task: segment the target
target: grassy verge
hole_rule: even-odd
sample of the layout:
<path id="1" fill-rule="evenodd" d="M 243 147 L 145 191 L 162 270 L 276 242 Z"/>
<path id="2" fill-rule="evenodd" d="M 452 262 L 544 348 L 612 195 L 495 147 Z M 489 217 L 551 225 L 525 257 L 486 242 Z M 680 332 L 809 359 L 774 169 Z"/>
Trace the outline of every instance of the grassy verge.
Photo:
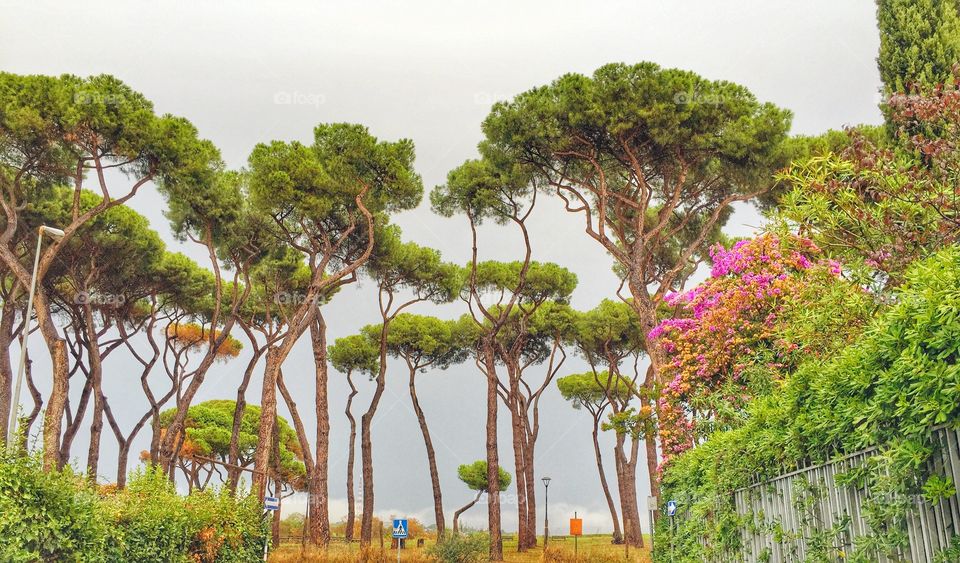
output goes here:
<path id="1" fill-rule="evenodd" d="M 549 546 L 545 553 L 541 536 L 537 548 L 521 553 L 516 552 L 516 538 L 509 538 L 504 540 L 504 560 L 508 563 L 602 563 L 618 561 L 629 561 L 633 563 L 645 563 L 650 561 L 649 544 L 649 536 L 644 537 L 646 547 L 639 549 L 629 549 L 629 560 L 624 547 L 610 544 L 610 535 L 590 535 L 579 538 L 575 555 L 575 543 L 573 537 L 550 537 Z M 302 552 L 298 546 L 284 545 L 272 553 L 269 559 L 270 563 L 318 562 L 335 563 L 388 563 L 396 561 L 396 551 L 385 548 L 382 552 L 378 546 L 364 551 L 357 544 L 332 544 L 326 552 Z M 427 551 L 433 540 L 429 540 L 424 548 L 411 547 L 402 551 L 400 561 L 408 563 L 435 563 L 435 559 L 429 557 Z"/>

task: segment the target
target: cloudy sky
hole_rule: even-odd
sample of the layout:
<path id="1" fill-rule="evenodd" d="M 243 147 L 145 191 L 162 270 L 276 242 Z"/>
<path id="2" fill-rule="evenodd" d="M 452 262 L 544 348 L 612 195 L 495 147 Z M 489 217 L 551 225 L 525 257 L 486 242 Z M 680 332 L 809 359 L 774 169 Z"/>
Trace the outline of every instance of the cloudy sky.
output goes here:
<path id="1" fill-rule="evenodd" d="M 417 166 L 428 190 L 464 159 L 474 157 L 480 123 L 491 104 L 569 72 L 588 73 L 604 63 L 650 61 L 744 84 L 759 97 L 795 112 L 793 132 L 811 134 L 858 123 L 878 123 L 877 34 L 872 0 L 837 0 L 531 1 L 321 1 L 61 2 L 0 0 L 0 70 L 22 73 L 113 74 L 154 101 L 157 110 L 186 117 L 219 146 L 229 167 L 241 168 L 254 144 L 274 139 L 309 141 L 316 123 L 345 121 L 363 123 L 382 139 L 412 138 L 417 146 Z M 568 407 L 553 388 L 543 402 L 541 436 L 537 448 L 537 474 L 552 476 L 550 516 L 558 524 L 579 510 L 588 533 L 611 527 L 591 454 L 589 416 Z M 422 442 L 406 389 L 406 377 L 398 363 L 391 372 L 374 431 L 377 512 L 383 516 L 406 515 L 432 522 L 432 500 Z M 472 496 L 456 479 L 456 466 L 483 457 L 484 383 L 474 368 L 463 366 L 421 376 L 418 392 L 435 437 L 448 517 Z M 539 203 L 532 236 L 537 260 L 556 261 L 577 273 L 581 282 L 572 301 L 577 308 L 591 308 L 617 288 L 608 257 L 582 233 L 582 224 L 546 198 Z M 470 248 L 464 219 L 439 219 L 425 205 L 395 218 L 407 239 L 440 249 L 447 260 L 465 262 Z M 347 388 L 342 376 L 331 374 L 331 518 L 346 514 L 344 480 L 347 423 L 342 413 Z M 331 340 L 377 320 L 371 283 L 341 292 L 326 311 Z M 106 394 L 127 425 L 145 407 L 128 358 L 116 356 L 106 364 Z M 304 341 L 286 362 L 286 380 L 305 408 L 312 396 L 312 357 Z M 214 367 L 197 399 L 232 398 L 246 360 L 241 359 Z M 162 213 L 164 202 L 150 189 L 132 201 L 171 245 L 202 261 L 203 253 L 173 241 Z M 481 235 L 483 258 L 512 259 L 513 234 L 490 228 Z M 750 209 L 741 209 L 727 227 L 731 233 L 748 234 L 762 222 Z M 115 444 L 110 433 L 104 435 L 101 471 L 107 480 L 115 474 Z M 501 427 L 501 456 L 512 473 L 508 427 Z M 34 342 L 38 383 L 45 389 L 42 342 Z M 417 311 L 453 318 L 463 311 L 454 305 Z M 480 526 L 486 522 L 482 506 L 465 514 L 465 523 Z M 86 433 L 78 436 L 74 453 L 79 464 L 85 463 Z M 509 503 L 505 508 L 504 529 L 516 529 Z M 372 385 L 354 403 L 365 409 Z M 259 386 L 254 382 L 247 397 L 258 403 Z M 568 372 L 584 370 L 582 362 L 570 360 Z M 641 499 L 645 500 L 646 476 L 640 475 Z M 288 506 L 298 509 L 304 501 L 295 498 Z"/>

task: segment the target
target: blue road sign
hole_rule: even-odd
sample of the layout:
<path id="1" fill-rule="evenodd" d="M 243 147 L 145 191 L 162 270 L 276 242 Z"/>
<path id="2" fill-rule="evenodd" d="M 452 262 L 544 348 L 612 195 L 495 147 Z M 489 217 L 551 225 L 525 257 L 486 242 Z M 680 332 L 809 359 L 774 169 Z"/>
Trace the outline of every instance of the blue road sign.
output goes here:
<path id="1" fill-rule="evenodd" d="M 393 530 L 392 537 L 402 539 L 408 537 L 408 523 L 407 519 L 393 519 Z"/>
<path id="2" fill-rule="evenodd" d="M 276 497 L 264 497 L 264 506 L 265 510 L 270 511 L 274 511 L 279 510 L 280 505 L 279 504 L 279 499 Z"/>
<path id="3" fill-rule="evenodd" d="M 667 502 L 667 514 L 670 518 L 671 517 L 675 516 L 677 508 L 677 502 L 672 500 Z"/>

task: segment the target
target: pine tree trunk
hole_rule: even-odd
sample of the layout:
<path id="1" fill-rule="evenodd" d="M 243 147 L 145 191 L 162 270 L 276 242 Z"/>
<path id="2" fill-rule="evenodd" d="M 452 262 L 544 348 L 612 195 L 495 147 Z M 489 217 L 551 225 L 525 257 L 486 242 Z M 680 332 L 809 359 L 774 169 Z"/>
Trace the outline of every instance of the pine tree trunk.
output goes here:
<path id="1" fill-rule="evenodd" d="M 372 525 L 374 506 L 374 472 L 372 456 L 372 427 L 373 419 L 385 388 L 385 381 L 387 366 L 387 355 L 386 340 L 388 328 L 388 319 L 385 318 L 381 326 L 379 348 L 380 346 L 379 367 L 375 391 L 367 410 L 361 417 L 361 452 L 363 496 L 362 503 L 361 530 L 361 546 L 369 546 L 372 539 Z"/>
<path id="2" fill-rule="evenodd" d="M 241 471 L 239 467 L 239 437 L 246 406 L 245 394 L 255 369 L 256 365 L 263 354 L 261 349 L 255 349 L 252 357 L 245 370 L 243 378 L 238 388 L 232 426 L 228 457 L 228 461 L 231 465 L 227 467 L 227 486 L 231 493 L 236 493 Z"/>
<path id="3" fill-rule="evenodd" d="M 266 354 L 266 363 L 262 385 L 259 426 L 258 431 L 259 440 L 254 455 L 254 472 L 252 476 L 252 490 L 262 502 L 265 497 L 269 472 L 271 452 L 272 435 L 276 413 L 276 393 L 277 379 L 282 362 L 278 348 L 270 347 Z"/>
<path id="4" fill-rule="evenodd" d="M 435 453 L 424 413 L 419 403 L 415 386 L 415 376 L 417 370 L 411 367 L 409 374 L 409 391 L 414 409 L 417 416 L 427 453 L 427 457 L 434 501 L 435 520 L 437 533 L 437 542 L 443 542 L 445 534 L 445 520 L 443 510 L 442 495 Z"/>
<path id="5" fill-rule="evenodd" d="M 361 449 L 362 483 L 361 543 L 362 546 L 369 546 L 372 539 L 372 525 L 374 505 L 373 469 L 372 450 L 372 421 L 378 404 L 384 390 L 384 379 L 382 373 L 377 379 L 375 392 L 368 410 L 361 416 Z M 385 368 L 381 365 L 381 371 Z"/>
<path id="6" fill-rule="evenodd" d="M 617 462 L 618 485 L 623 523 L 624 541 L 634 547 L 643 547 L 643 540 L 640 525 L 639 512 L 636 500 L 636 489 L 635 466 L 625 454 L 624 449 L 626 437 L 621 433 L 617 438 L 617 444 L 615 451 Z"/>
<path id="7" fill-rule="evenodd" d="M 328 486 L 329 438 L 328 376 L 326 326 L 324 319 L 318 310 L 315 320 L 310 325 L 310 334 L 314 358 L 315 370 L 316 442 L 314 476 L 314 487 L 311 493 L 311 542 L 325 548 L 330 541 Z"/>
<path id="8" fill-rule="evenodd" d="M 96 482 L 98 471 L 103 422 L 104 400 L 102 388 L 102 360 L 96 334 L 91 306 L 84 303 L 83 308 L 86 344 L 90 370 L 89 375 L 91 379 L 94 409 L 91 426 L 87 462 L 87 475 L 89 480 Z"/>
<path id="9" fill-rule="evenodd" d="M 503 561 L 503 552 L 501 524 L 498 440 L 497 432 L 498 386 L 498 378 L 496 370 L 493 342 L 485 341 L 483 345 L 483 352 L 487 383 L 486 442 L 486 451 L 488 486 L 488 524 L 490 541 L 489 556 L 489 561 Z"/>
<path id="10" fill-rule="evenodd" d="M 129 452 L 131 447 L 132 440 L 128 441 L 125 441 L 119 444 L 117 476 L 117 480 L 116 484 L 118 489 L 123 489 L 126 485 Z"/>
<path id="11" fill-rule="evenodd" d="M 526 437 L 525 446 L 524 450 L 526 459 L 525 468 L 527 476 L 525 481 L 528 519 L 527 526 L 529 531 L 527 548 L 535 548 L 537 544 L 537 540 L 536 531 L 537 527 L 536 498 L 536 483 L 534 461 L 535 438 L 529 433 L 525 433 Z"/>
<path id="12" fill-rule="evenodd" d="M 350 430 L 347 461 L 346 468 L 346 483 L 348 510 L 346 519 L 345 538 L 348 543 L 353 541 L 354 537 L 354 530 L 356 518 L 355 512 L 355 485 L 354 481 L 355 465 L 356 426 L 356 420 L 352 412 L 352 404 L 354 397 L 358 394 L 357 389 L 352 380 L 352 374 L 348 369 L 347 376 L 347 381 L 351 390 L 346 403 L 345 412 L 350 425 Z"/>
<path id="13" fill-rule="evenodd" d="M 466 505 L 457 510 L 454 514 L 452 528 L 452 532 L 454 536 L 459 535 L 459 519 L 462 514 L 467 510 L 474 506 L 479 500 L 481 496 L 485 491 L 480 490 L 482 491 L 478 491 L 474 499 Z"/>
<path id="14" fill-rule="evenodd" d="M 6 299 L 0 306 L 0 432 L 2 432 L 1 443 L 5 444 L 9 428 L 8 425 L 11 414 L 12 388 L 14 375 L 11 362 L 10 349 L 13 342 L 13 334 L 16 312 L 14 299 Z"/>
<path id="15" fill-rule="evenodd" d="M 524 450 L 524 434 L 519 412 L 520 408 L 517 397 L 519 393 L 519 384 L 511 374 L 510 391 L 508 397 L 508 406 L 511 416 L 512 441 L 515 461 L 515 475 L 514 482 L 517 493 L 518 529 L 517 548 L 518 552 L 526 552 L 530 542 L 530 535 L 527 499 L 528 490 L 526 484 L 528 474 L 526 468 L 526 456 Z"/>
<path id="16" fill-rule="evenodd" d="M 595 455 L 601 484 L 611 517 L 613 524 L 613 544 L 622 544 L 623 538 L 620 526 L 620 522 L 615 504 L 610 492 L 603 465 L 601 449 L 599 443 L 599 416 L 595 416 L 592 435 Z"/>

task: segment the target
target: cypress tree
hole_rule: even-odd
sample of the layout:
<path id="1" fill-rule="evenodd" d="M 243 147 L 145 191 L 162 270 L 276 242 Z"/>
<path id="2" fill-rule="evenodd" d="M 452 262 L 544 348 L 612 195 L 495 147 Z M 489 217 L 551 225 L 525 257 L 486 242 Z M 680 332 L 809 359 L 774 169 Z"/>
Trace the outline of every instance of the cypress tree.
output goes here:
<path id="1" fill-rule="evenodd" d="M 960 18 L 956 0 L 878 0 L 878 24 L 881 42 L 878 61 L 881 78 L 886 93 L 907 92 L 913 87 L 925 89 L 947 82 L 951 79 L 953 65 L 960 61 Z"/>

